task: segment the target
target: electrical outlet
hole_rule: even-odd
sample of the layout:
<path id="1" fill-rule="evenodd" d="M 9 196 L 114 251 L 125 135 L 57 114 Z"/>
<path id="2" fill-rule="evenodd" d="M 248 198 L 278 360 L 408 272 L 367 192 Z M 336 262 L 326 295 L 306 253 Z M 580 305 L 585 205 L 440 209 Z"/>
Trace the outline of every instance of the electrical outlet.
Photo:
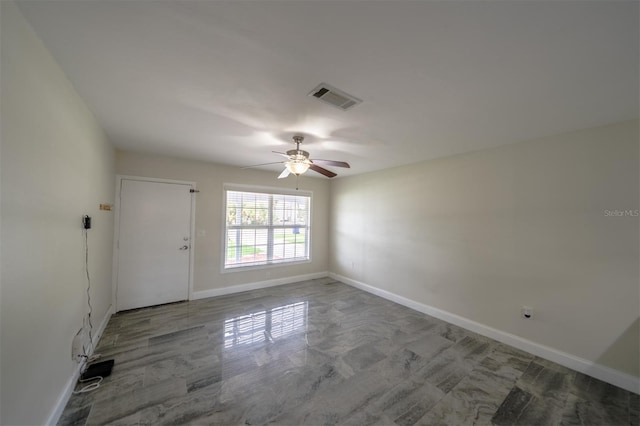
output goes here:
<path id="1" fill-rule="evenodd" d="M 522 306 L 521 313 L 522 318 L 525 319 L 532 319 L 533 317 L 533 308 L 526 306 Z"/>
<path id="2" fill-rule="evenodd" d="M 72 360 L 80 363 L 83 359 L 84 352 L 83 347 L 86 340 L 86 337 L 83 326 L 76 334 L 73 339 L 72 344 Z"/>

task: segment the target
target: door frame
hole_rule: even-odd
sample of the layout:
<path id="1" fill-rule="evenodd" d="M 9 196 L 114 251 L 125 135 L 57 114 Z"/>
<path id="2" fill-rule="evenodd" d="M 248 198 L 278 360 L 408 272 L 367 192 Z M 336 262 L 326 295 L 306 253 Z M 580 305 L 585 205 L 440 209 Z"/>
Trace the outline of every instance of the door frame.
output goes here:
<path id="1" fill-rule="evenodd" d="M 136 176 L 118 174 L 116 177 L 116 192 L 115 203 L 113 251 L 112 274 L 112 314 L 117 313 L 117 299 L 118 273 L 119 245 L 120 221 L 120 208 L 122 181 L 127 180 L 142 181 L 158 183 L 179 184 L 189 186 L 192 190 L 196 191 L 196 182 L 177 180 Z M 191 210 L 189 232 L 190 232 L 189 241 L 190 245 L 189 256 L 188 299 L 192 301 L 195 251 L 195 219 L 196 197 L 197 192 L 193 192 L 191 198 L 191 203 L 190 208 Z"/>

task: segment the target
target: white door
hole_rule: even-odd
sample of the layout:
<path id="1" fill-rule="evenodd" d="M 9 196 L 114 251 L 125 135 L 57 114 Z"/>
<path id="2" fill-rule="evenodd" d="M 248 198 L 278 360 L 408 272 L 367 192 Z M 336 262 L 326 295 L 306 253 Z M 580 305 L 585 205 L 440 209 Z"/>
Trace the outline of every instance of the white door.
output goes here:
<path id="1" fill-rule="evenodd" d="M 118 311 L 179 301 L 188 299 L 191 243 L 190 239 L 191 225 L 191 186 L 187 184 L 167 183 L 121 179 L 118 246 L 118 268 L 116 298 L 116 307 Z"/>

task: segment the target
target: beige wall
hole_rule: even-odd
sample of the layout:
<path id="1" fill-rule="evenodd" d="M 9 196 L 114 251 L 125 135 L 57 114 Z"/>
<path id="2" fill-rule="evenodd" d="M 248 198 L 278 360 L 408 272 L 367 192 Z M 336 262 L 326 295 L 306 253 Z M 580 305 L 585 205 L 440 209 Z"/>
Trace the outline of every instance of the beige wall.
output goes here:
<path id="1" fill-rule="evenodd" d="M 107 313 L 111 302 L 111 280 L 113 229 L 113 213 L 98 211 L 99 203 L 114 203 L 114 151 L 83 102 L 13 3 L 2 1 L 1 6 L 1 88 L 2 94 L 1 219 L 2 237 L 0 323 L 1 424 L 44 424 L 78 364 L 71 360 L 71 341 L 82 325 L 86 309 L 86 279 L 84 273 L 84 243 L 81 222 L 82 214 L 93 216 L 93 228 L 89 234 L 89 256 L 94 326 L 98 326 Z"/>
<path id="2" fill-rule="evenodd" d="M 194 275 L 194 292 L 306 274 L 326 272 L 328 268 L 328 221 L 329 183 L 327 179 L 303 177 L 299 180 L 300 189 L 313 192 L 312 199 L 311 262 L 286 266 L 281 266 L 245 271 L 235 271 L 221 274 L 223 226 L 223 183 L 231 183 L 295 189 L 295 181 L 293 177 L 277 180 L 278 172 L 269 172 L 159 156 L 122 151 L 117 151 L 116 169 L 118 174 L 147 177 L 188 181 L 195 181 L 200 192 L 196 196 L 196 229 Z"/>
<path id="3" fill-rule="evenodd" d="M 634 375 L 639 376 L 638 318 L 639 314 L 639 218 L 607 216 L 605 210 L 634 210 L 639 208 L 639 150 L 638 121 L 632 121 L 352 177 L 339 179 L 331 183 L 330 271 L 555 349 Z M 519 318 L 522 305 L 533 306 L 535 318 L 529 322 Z"/>

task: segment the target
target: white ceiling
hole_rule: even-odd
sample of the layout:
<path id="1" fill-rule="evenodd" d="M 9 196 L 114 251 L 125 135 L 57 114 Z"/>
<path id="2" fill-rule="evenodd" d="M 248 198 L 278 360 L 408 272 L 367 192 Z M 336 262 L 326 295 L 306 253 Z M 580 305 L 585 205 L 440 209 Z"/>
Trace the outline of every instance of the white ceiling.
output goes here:
<path id="1" fill-rule="evenodd" d="M 309 136 L 303 145 L 316 158 L 350 161 L 352 170 L 332 169 L 344 176 L 630 119 L 639 116 L 639 1 L 167 1 L 18 1 L 19 7 L 96 116 L 110 138 L 118 148 L 204 160 L 240 166 L 281 160 L 270 151 L 292 149 L 291 136 L 300 131 Z M 346 113 L 306 95 L 324 81 L 365 101 Z"/>

